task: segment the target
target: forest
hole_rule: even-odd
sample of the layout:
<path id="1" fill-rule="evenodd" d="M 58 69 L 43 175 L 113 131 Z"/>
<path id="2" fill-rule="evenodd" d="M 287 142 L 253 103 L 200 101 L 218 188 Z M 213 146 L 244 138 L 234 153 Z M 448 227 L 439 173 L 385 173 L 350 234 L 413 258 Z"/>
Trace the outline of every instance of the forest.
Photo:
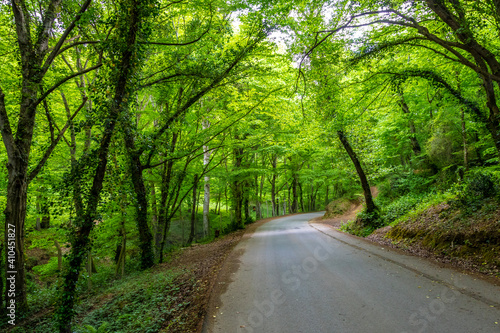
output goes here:
<path id="1" fill-rule="evenodd" d="M 287 214 L 320 211 L 350 202 L 364 202 L 364 210 L 342 230 L 363 237 L 390 225 L 389 237 L 404 244 L 414 238 L 446 255 L 469 259 L 486 274 L 500 277 L 500 166 L 500 0 L 322 0 L 300 1 L 270 0 L 13 0 L 0 2 L 0 129 L 3 143 L 0 147 L 1 258 L 0 325 L 13 332 L 169 332 L 168 316 L 154 313 L 140 319 L 127 312 L 106 329 L 105 318 L 84 318 L 85 298 L 105 294 L 109 285 L 148 274 L 170 261 L 173 253 L 194 244 L 207 244 L 243 228 L 257 220 Z M 167 285 L 178 276 L 173 273 L 162 281 Z M 41 319 L 29 328 L 29 318 Z M 180 308 L 189 304 L 171 302 Z M 375 186 L 380 195 L 371 195 Z"/>

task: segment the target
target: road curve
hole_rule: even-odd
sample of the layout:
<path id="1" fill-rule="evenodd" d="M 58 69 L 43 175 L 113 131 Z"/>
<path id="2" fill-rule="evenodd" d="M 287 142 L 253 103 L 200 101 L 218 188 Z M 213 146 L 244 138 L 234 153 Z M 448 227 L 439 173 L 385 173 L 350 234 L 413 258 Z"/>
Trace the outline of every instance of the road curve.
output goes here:
<path id="1" fill-rule="evenodd" d="M 257 332 L 276 333 L 320 332 L 387 333 L 396 332 L 477 333 L 481 332 L 500 333 L 500 287 L 453 270 L 441 267 L 424 259 L 401 254 L 319 224 L 309 224 L 308 221 L 322 213 L 310 213 L 281 218 L 262 224 L 251 236 L 240 241 L 226 264 L 236 266 L 230 275 L 230 281 L 221 295 L 214 295 L 203 329 L 205 333 Z"/>

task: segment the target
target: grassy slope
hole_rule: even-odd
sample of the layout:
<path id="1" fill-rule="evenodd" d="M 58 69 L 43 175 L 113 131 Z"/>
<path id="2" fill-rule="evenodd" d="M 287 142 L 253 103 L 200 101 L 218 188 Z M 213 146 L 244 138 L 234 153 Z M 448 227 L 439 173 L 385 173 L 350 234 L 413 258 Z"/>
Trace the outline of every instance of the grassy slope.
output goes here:
<path id="1" fill-rule="evenodd" d="M 239 241 L 244 231 L 240 230 L 208 244 L 198 245 L 176 251 L 170 261 L 143 272 L 136 272 L 122 279 L 115 280 L 106 287 L 83 296 L 76 309 L 77 313 L 74 324 L 74 332 L 122 332 L 126 333 L 165 332 L 196 332 L 200 329 L 201 321 L 205 314 L 209 296 L 219 270 L 226 256 Z M 55 332 L 54 324 L 52 316 L 53 307 L 49 307 L 21 323 L 9 332 L 25 332 L 42 333 Z"/>

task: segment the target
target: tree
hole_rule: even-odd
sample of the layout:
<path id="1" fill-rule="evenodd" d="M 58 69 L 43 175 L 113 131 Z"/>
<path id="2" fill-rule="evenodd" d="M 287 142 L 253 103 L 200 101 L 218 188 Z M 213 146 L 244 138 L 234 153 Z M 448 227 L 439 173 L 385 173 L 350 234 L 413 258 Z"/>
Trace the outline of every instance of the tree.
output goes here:
<path id="1" fill-rule="evenodd" d="M 27 308 L 25 280 L 24 257 L 24 244 L 27 192 L 28 184 L 35 178 L 64 132 L 68 128 L 67 124 L 48 148 L 44 157 L 33 170 L 29 170 L 30 155 L 38 106 L 45 101 L 48 95 L 67 80 L 98 68 L 101 64 L 96 65 L 83 71 L 64 78 L 48 88 L 44 88 L 44 79 L 51 69 L 56 57 L 68 48 L 65 44 L 80 20 L 91 4 L 91 0 L 86 0 L 77 11 L 68 14 L 72 16 L 70 22 L 63 22 L 62 33 L 56 33 L 56 42 L 50 47 L 53 42 L 51 36 L 54 29 L 54 23 L 61 8 L 63 0 L 52 0 L 48 2 L 43 12 L 36 13 L 31 3 L 21 0 L 11 1 L 12 13 L 14 20 L 20 63 L 19 76 L 21 80 L 19 95 L 19 112 L 17 118 L 17 126 L 13 129 L 6 105 L 4 89 L 0 86 L 0 130 L 8 158 L 8 184 L 6 208 L 4 212 L 5 216 L 5 241 L 13 255 L 7 255 L 6 271 L 15 271 L 15 289 L 15 294 L 13 298 L 6 287 L 6 301 L 13 300 L 21 314 Z M 8 96 L 12 98 L 13 92 L 8 92 Z"/>
<path id="2" fill-rule="evenodd" d="M 131 95 L 135 92 L 131 88 L 135 70 L 139 69 L 138 61 L 141 50 L 138 45 L 138 38 L 147 39 L 148 35 L 145 25 L 152 13 L 150 3 L 145 1 L 141 2 L 137 0 L 129 0 L 120 3 L 120 14 L 116 39 L 113 44 L 116 55 L 115 62 L 110 64 L 115 69 L 111 71 L 111 80 L 113 87 L 113 98 L 108 102 L 106 119 L 102 137 L 98 149 L 94 152 L 97 164 L 93 172 L 92 185 L 84 204 L 83 198 L 77 192 L 78 208 L 75 224 L 76 230 L 72 243 L 72 249 L 68 261 L 68 267 L 64 277 L 64 283 L 59 306 L 56 316 L 60 332 L 71 332 L 71 319 L 74 313 L 73 307 L 75 302 L 75 292 L 82 262 L 88 250 L 90 240 L 89 235 L 93 228 L 107 165 L 109 148 L 118 119 L 127 109 Z"/>

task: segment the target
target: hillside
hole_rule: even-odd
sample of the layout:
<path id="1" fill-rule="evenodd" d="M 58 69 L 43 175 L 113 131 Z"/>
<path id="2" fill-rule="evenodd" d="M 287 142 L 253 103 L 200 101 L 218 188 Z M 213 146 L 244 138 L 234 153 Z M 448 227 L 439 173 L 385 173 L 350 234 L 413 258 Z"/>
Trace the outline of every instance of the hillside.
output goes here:
<path id="1" fill-rule="evenodd" d="M 385 245 L 397 248 L 416 255 L 432 258 L 440 262 L 450 264 L 458 268 L 500 279 L 500 210 L 496 201 L 482 201 L 481 207 L 472 213 L 464 212 L 464 209 L 458 209 L 446 203 L 434 205 L 418 213 L 413 213 L 411 217 L 403 218 L 393 226 L 388 226 L 377 230 L 367 238 Z"/>

